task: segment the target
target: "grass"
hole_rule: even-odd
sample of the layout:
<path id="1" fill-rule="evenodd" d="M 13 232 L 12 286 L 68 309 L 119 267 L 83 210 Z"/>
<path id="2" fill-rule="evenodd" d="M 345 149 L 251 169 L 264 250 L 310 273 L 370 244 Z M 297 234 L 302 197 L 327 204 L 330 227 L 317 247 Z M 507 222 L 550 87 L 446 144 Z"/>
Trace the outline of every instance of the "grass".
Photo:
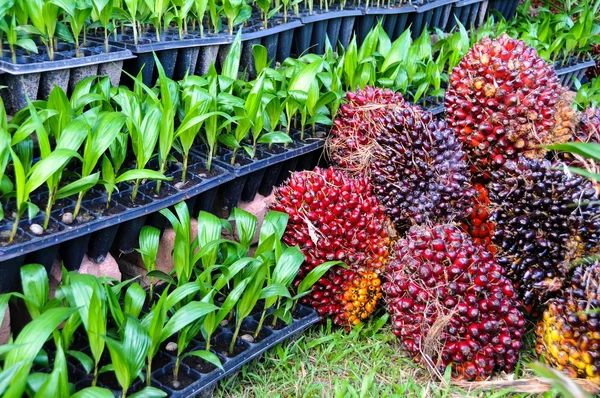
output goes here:
<path id="1" fill-rule="evenodd" d="M 391 331 L 387 315 L 382 315 L 349 331 L 333 327 L 329 323 L 316 326 L 310 329 L 294 342 L 284 342 L 266 353 L 263 359 L 251 363 L 242 368 L 238 375 L 221 383 L 214 392 L 214 397 L 345 397 L 465 397 L 469 396 L 491 398 L 510 397 L 557 396 L 553 392 L 541 395 L 517 394 L 509 390 L 490 392 L 468 392 L 450 384 L 449 371 L 441 379 L 432 377 L 424 366 L 416 364 L 404 354 L 396 337 Z M 538 359 L 535 353 L 533 333 L 529 332 L 525 340 L 526 348 L 523 352 L 520 363 L 515 372 L 517 379 L 532 375 L 525 365 Z"/>

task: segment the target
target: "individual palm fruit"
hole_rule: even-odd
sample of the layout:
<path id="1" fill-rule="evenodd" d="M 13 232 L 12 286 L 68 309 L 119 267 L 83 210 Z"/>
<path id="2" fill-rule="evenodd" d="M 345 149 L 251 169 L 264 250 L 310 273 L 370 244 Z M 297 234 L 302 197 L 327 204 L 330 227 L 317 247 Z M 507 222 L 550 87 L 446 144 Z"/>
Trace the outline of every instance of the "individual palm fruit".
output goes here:
<path id="1" fill-rule="evenodd" d="M 595 263 L 591 265 L 583 265 L 574 269 L 569 285 L 561 296 L 550 300 L 549 304 L 537 326 L 536 331 L 537 338 L 536 351 L 545 357 L 546 361 L 554 367 L 565 372 L 570 376 L 590 379 L 600 383 L 600 263 Z"/>
<path id="2" fill-rule="evenodd" d="M 492 239 L 494 231 L 494 223 L 489 220 L 491 211 L 487 188 L 482 184 L 477 183 L 478 184 L 473 184 L 477 194 L 473 201 L 473 209 L 471 212 L 461 225 L 462 229 L 470 235 L 475 243 L 481 245 L 494 254 L 497 252 L 495 246 L 492 242 Z"/>
<path id="3" fill-rule="evenodd" d="M 500 169 L 493 173 L 493 181 L 489 186 L 489 197 L 494 206 L 491 220 L 496 225 L 493 240 L 498 249 L 497 262 L 507 269 L 507 275 L 515 284 L 518 296 L 529 310 L 536 314 L 542 304 L 562 287 L 570 261 L 594 250 L 597 245 L 599 223 L 598 219 L 599 207 L 593 203 L 598 198 L 591 182 L 581 176 L 572 174 L 564 169 L 555 167 L 547 160 L 532 160 L 522 159 L 517 162 L 509 161 Z"/>
<path id="4" fill-rule="evenodd" d="M 385 90 L 368 88 L 347 94 L 348 103 L 342 106 L 336 118 L 327 149 L 335 165 L 352 173 L 368 175 L 376 196 L 385 207 L 388 215 L 398 230 L 406 230 L 413 224 L 460 219 L 470 212 L 471 200 L 474 193 L 470 184 L 470 173 L 464 159 L 461 145 L 444 121 L 437 121 L 431 113 L 406 103 L 400 95 Z"/>
<path id="5" fill-rule="evenodd" d="M 495 371 L 511 372 L 517 363 L 524 327 L 524 318 L 518 307 L 512 282 L 503 275 L 504 269 L 495 262 L 493 255 L 454 225 L 412 226 L 404 239 L 397 242 L 395 254 L 388 264 L 383 290 L 387 308 L 392 317 L 393 330 L 409 353 L 418 361 L 423 361 L 423 354 L 429 358 L 424 362 L 437 366 L 442 374 L 447 366 L 452 364 L 453 375 L 470 380 L 485 380 Z"/>
<path id="6" fill-rule="evenodd" d="M 337 267 L 331 268 L 304 299 L 305 303 L 311 305 L 323 316 L 330 316 L 339 324 L 352 324 L 361 319 L 365 319 L 374 309 L 381 295 L 379 275 L 387 262 L 389 246 L 389 224 L 383 208 L 373 194 L 369 181 L 365 178 L 352 177 L 340 170 L 315 168 L 314 170 L 294 173 L 284 185 L 275 189 L 275 202 L 272 209 L 289 214 L 289 220 L 282 240 L 289 245 L 298 245 L 307 259 L 298 274 L 297 283 L 313 268 L 327 261 L 340 260 L 346 262 L 348 269 Z"/>
<path id="7" fill-rule="evenodd" d="M 576 122 L 570 119 L 576 114 L 568 105 L 568 101 L 553 68 L 537 55 L 536 50 L 526 46 L 524 42 L 503 34 L 497 39 L 484 38 L 472 47 L 451 74 L 445 100 L 448 123 L 462 141 L 469 160 L 478 174 L 485 176 L 498 165 L 522 155 L 531 158 L 542 158 L 547 150 L 539 145 L 568 141 Z"/>
<path id="8" fill-rule="evenodd" d="M 335 324 L 349 326 L 355 325 L 371 316 L 382 296 L 380 275 L 373 271 L 358 272 L 351 269 L 346 269 L 340 266 L 335 266 L 313 286 L 311 294 L 301 299 L 301 303 L 311 306 L 323 317 L 331 317 Z M 296 286 L 300 283 L 303 277 L 299 275 L 295 282 Z M 302 271 L 300 275 L 306 275 Z"/>

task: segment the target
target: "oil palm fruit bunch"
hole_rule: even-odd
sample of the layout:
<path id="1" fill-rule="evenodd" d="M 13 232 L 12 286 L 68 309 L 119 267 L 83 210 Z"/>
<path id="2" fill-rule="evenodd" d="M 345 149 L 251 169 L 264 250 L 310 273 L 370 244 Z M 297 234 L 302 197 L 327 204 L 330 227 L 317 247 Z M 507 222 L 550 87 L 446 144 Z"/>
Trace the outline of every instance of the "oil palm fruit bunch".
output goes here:
<path id="1" fill-rule="evenodd" d="M 412 226 L 404 239 L 397 242 L 395 255 L 389 261 L 383 290 L 387 308 L 392 317 L 393 332 L 398 336 L 406 349 L 417 360 L 432 363 L 443 371 L 451 363 L 454 376 L 472 380 L 480 380 L 488 377 L 495 371 L 512 371 L 517 363 L 524 327 L 524 318 L 519 308 L 512 282 L 504 276 L 502 267 L 495 262 L 493 255 L 482 246 L 474 243 L 472 239 L 457 226 L 450 224 L 432 226 Z"/>
<path id="2" fill-rule="evenodd" d="M 296 245 L 305 253 L 306 260 L 299 272 L 295 283 L 299 283 L 310 270 L 326 261 L 340 260 L 347 264 L 349 268 L 333 267 L 316 283 L 310 295 L 303 298 L 304 302 L 317 310 L 321 316 L 332 317 L 335 323 L 344 325 L 355 324 L 366 318 L 372 313 L 381 297 L 381 282 L 379 276 L 387 262 L 390 242 L 390 224 L 381 205 L 373 194 L 368 179 L 350 176 L 340 170 L 315 168 L 314 170 L 294 173 L 284 185 L 275 189 L 275 200 L 272 209 L 289 214 L 289 221 L 282 240 L 289 245 Z"/>
<path id="3" fill-rule="evenodd" d="M 569 285 L 561 296 L 550 300 L 549 304 L 536 328 L 536 351 L 541 355 L 543 354 L 547 362 L 558 369 L 564 371 L 572 377 L 577 377 L 590 379 L 596 382 L 600 382 L 600 262 L 589 265 L 582 265 L 575 268 Z"/>
<path id="4" fill-rule="evenodd" d="M 524 42 L 503 34 L 497 39 L 484 38 L 472 47 L 451 74 L 445 100 L 448 123 L 462 141 L 469 160 L 477 173 L 485 178 L 497 166 L 522 155 L 529 158 L 543 158 L 546 151 L 540 144 L 567 142 L 576 126 L 577 111 L 572 110 L 565 89 L 561 87 L 553 68 L 537 55 L 536 50 L 526 46 Z"/>
<path id="5" fill-rule="evenodd" d="M 500 169 L 494 172 L 492 182 L 489 186 L 489 197 L 494 206 L 491 218 L 495 225 L 493 241 L 498 248 L 497 260 L 507 271 L 507 275 L 514 283 L 519 298 L 529 311 L 536 314 L 546 300 L 554 295 L 563 285 L 570 261 L 575 258 L 579 258 L 594 250 L 598 242 L 598 220 L 599 206 L 593 203 L 598 197 L 591 182 L 581 176 L 572 174 L 563 168 L 555 167 L 547 160 L 535 160 L 521 159 L 517 162 L 509 161 Z"/>
<path id="6" fill-rule="evenodd" d="M 581 115 L 580 121 L 577 129 L 572 137 L 572 141 L 579 142 L 600 143 L 600 108 L 596 108 L 588 107 Z M 554 157 L 555 161 L 563 162 L 569 166 L 574 167 L 584 168 L 591 172 L 598 172 L 598 169 L 594 161 L 576 154 L 568 152 L 558 152 Z"/>
<path id="7" fill-rule="evenodd" d="M 404 102 L 400 94 L 394 94 L 387 90 L 367 87 L 354 93 L 347 93 L 348 103 L 342 106 L 336 117 L 327 149 L 335 165 L 355 174 L 368 174 L 375 194 L 398 230 L 403 232 L 412 225 L 427 222 L 444 222 L 455 219 L 460 219 L 470 212 L 471 199 L 474 194 L 470 182 L 470 172 L 464 160 L 461 144 L 443 121 L 437 121 L 431 113 Z"/>
<path id="8" fill-rule="evenodd" d="M 477 183 L 473 185 L 473 187 L 477 193 L 473 200 L 473 207 L 471 212 L 461 224 L 462 229 L 470 235 L 473 239 L 474 243 L 482 245 L 494 255 L 496 252 L 496 248 L 492 241 L 494 230 L 494 223 L 490 221 L 490 217 L 491 211 L 490 206 L 490 202 L 487 189 L 482 183 Z"/>

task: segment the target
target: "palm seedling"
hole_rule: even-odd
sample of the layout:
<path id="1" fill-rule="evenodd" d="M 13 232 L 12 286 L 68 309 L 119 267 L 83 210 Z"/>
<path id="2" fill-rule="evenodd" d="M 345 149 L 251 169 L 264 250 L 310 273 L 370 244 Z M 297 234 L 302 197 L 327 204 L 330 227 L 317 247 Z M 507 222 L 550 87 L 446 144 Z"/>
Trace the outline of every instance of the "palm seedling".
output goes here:
<path id="1" fill-rule="evenodd" d="M 42 0 L 27 0 L 22 3 L 28 15 L 31 25 L 21 27 L 28 32 L 39 37 L 46 48 L 49 59 L 54 61 L 54 52 L 56 47 L 55 38 L 57 27 L 58 19 L 60 12 L 60 7 L 51 2 Z"/>
<path id="2" fill-rule="evenodd" d="M 72 308 L 76 308 L 86 331 L 92 356 L 94 363 L 93 378 L 92 385 L 95 386 L 98 377 L 99 365 L 102 355 L 105 349 L 105 336 L 107 332 L 107 310 L 108 310 L 106 293 L 99 280 L 95 277 L 91 275 L 79 274 L 72 271 L 69 275 L 69 285 L 65 287 L 64 292 L 67 300 Z"/>
<path id="3" fill-rule="evenodd" d="M 150 345 L 147 351 L 147 379 L 148 387 L 150 384 L 150 376 L 152 372 L 152 360 L 157 353 L 162 343 L 185 327 L 217 309 L 214 305 L 206 302 L 192 301 L 176 309 L 180 302 L 197 293 L 199 289 L 198 284 L 191 282 L 186 284 L 182 284 L 170 293 L 168 289 L 163 292 L 158 300 L 153 305 L 152 309 L 142 320 L 143 327 L 148 331 L 150 338 Z M 168 315 L 173 312 L 171 316 Z"/>
<path id="4" fill-rule="evenodd" d="M 91 0 L 92 4 L 92 11 L 91 16 L 93 21 L 96 26 L 99 25 L 103 28 L 104 32 L 104 42 L 105 52 L 108 53 L 109 51 L 109 35 L 111 19 L 113 12 L 113 0 Z"/>
<path id="5" fill-rule="evenodd" d="M 156 270 L 156 260 L 158 252 L 158 248 L 160 239 L 160 230 L 151 226 L 144 226 L 140 232 L 139 245 L 139 249 L 137 249 L 141 256 L 144 264 L 148 273 L 149 283 L 149 295 L 152 301 L 154 297 L 154 277 L 151 276 L 152 271 Z"/>
<path id="6" fill-rule="evenodd" d="M 73 214 L 73 219 L 76 219 L 81 207 L 81 203 L 86 192 L 99 181 L 99 172 L 93 172 L 99 160 L 116 138 L 125 123 L 126 119 L 124 114 L 117 112 L 100 112 L 98 108 L 94 108 L 85 113 L 83 119 L 86 123 L 87 137 L 84 147 L 82 162 L 81 178 L 77 183 L 85 187 L 79 193 Z"/>
<path id="7" fill-rule="evenodd" d="M 86 22 L 90 18 L 92 11 L 92 6 L 89 0 L 51 0 L 50 2 L 58 6 L 67 14 L 68 18 L 69 26 L 71 30 L 75 47 L 75 52 L 77 57 L 81 57 L 79 37 L 82 33 L 85 34 Z"/>

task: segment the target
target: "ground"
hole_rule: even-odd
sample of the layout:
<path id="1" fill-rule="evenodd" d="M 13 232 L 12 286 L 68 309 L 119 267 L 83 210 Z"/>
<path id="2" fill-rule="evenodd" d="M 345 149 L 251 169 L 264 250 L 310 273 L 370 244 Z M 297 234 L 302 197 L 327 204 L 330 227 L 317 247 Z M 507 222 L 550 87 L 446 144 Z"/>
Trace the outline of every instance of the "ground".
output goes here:
<path id="1" fill-rule="evenodd" d="M 552 393 L 542 395 L 516 394 L 509 389 L 491 392 L 468 392 L 451 385 L 446 380 L 433 379 L 425 368 L 416 364 L 404 355 L 396 338 L 392 333 L 386 315 L 380 315 L 369 322 L 347 332 L 327 324 L 315 326 L 304 333 L 298 340 L 281 344 L 268 352 L 263 359 L 245 366 L 238 375 L 220 384 L 215 391 L 215 397 L 266 397 L 270 398 L 297 397 L 423 397 L 482 397 L 489 398 L 512 397 L 548 397 L 556 395 Z M 514 376 L 520 378 L 531 375 L 525 365 L 537 359 L 533 347 L 533 336 L 530 331 L 526 340 L 527 347 Z"/>

